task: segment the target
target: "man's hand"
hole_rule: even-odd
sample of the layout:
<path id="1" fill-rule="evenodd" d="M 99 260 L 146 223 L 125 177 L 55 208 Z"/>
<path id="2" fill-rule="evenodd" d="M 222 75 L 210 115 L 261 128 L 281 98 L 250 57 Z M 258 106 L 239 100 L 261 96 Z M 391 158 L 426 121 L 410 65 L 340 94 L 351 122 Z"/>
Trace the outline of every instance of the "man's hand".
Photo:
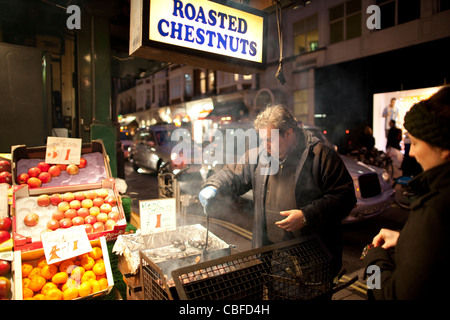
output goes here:
<path id="1" fill-rule="evenodd" d="M 289 232 L 291 232 L 299 230 L 304 227 L 303 218 L 303 214 L 302 210 L 294 209 L 295 210 L 282 211 L 281 210 L 280 215 L 287 217 L 286 218 L 282 220 L 275 223 L 277 226 Z"/>
<path id="2" fill-rule="evenodd" d="M 383 229 L 380 230 L 379 234 L 374 237 L 372 243 L 375 247 L 379 247 L 380 246 L 385 249 L 392 248 L 390 247 L 395 247 L 400 234 L 399 232 L 383 228 Z"/>
<path id="3" fill-rule="evenodd" d="M 207 186 L 201 190 L 198 197 L 200 202 L 204 208 L 206 213 L 207 211 L 214 201 L 216 197 L 217 193 L 217 189 L 211 186 Z"/>

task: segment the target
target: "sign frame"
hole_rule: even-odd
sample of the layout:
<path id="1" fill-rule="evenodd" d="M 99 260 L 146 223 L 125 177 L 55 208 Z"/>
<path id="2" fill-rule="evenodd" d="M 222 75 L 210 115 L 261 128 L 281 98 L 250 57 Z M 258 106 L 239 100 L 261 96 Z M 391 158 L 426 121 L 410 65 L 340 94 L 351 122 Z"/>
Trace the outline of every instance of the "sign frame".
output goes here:
<path id="1" fill-rule="evenodd" d="M 243 59 L 199 50 L 155 41 L 149 39 L 150 21 L 150 1 L 163 1 L 161 0 L 132 0 L 130 13 L 130 35 L 129 52 L 130 56 L 140 57 L 154 60 L 184 64 L 197 67 L 242 74 L 251 74 L 265 71 L 267 67 L 267 35 L 268 13 L 243 5 L 233 1 L 215 0 L 209 0 L 209 1 L 245 12 L 263 18 L 263 22 L 262 50 L 262 62 L 250 61 Z"/>

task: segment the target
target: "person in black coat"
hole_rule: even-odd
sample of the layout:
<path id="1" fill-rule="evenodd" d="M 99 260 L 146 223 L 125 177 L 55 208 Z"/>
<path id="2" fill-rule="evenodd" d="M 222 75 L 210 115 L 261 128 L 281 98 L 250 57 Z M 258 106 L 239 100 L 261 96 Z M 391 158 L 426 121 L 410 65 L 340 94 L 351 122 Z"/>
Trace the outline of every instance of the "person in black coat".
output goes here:
<path id="1" fill-rule="evenodd" d="M 369 249 L 364 261 L 366 272 L 369 276 L 371 290 L 368 291 L 369 298 L 394 300 L 401 299 L 444 299 L 448 295 L 445 290 L 450 284 L 447 274 L 450 269 L 450 217 L 449 213 L 450 201 L 450 87 L 443 88 L 427 100 L 416 103 L 405 116 L 404 126 L 409 133 L 411 140 L 410 155 L 416 158 L 424 170 L 411 181 L 410 185 L 419 197 L 412 203 L 409 217 L 401 231 L 382 229 L 374 238 L 372 244 L 373 248 Z M 379 271 L 379 280 L 374 275 L 377 267 Z"/>
<path id="2" fill-rule="evenodd" d="M 312 234 L 318 235 L 333 256 L 332 267 L 333 277 L 338 273 L 342 265 L 341 220 L 349 214 L 356 202 L 355 192 L 352 179 L 338 153 L 326 146 L 309 132 L 299 127 L 292 113 L 282 105 L 267 107 L 255 120 L 255 129 L 259 130 L 260 137 L 263 142 L 263 147 L 246 151 L 243 160 L 236 164 L 228 164 L 224 169 L 207 179 L 199 195 L 200 202 L 206 207 L 210 205 L 218 193 L 226 195 L 241 195 L 253 189 L 254 211 L 252 247 L 256 248 Z M 280 133 L 277 139 L 273 136 L 272 129 Z M 273 161 L 263 161 L 269 156 Z"/>

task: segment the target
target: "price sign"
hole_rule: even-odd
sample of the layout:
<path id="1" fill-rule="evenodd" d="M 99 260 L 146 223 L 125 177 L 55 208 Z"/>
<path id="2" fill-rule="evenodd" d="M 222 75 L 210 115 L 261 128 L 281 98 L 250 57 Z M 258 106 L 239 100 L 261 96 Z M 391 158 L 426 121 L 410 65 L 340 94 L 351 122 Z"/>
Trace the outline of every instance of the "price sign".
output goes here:
<path id="1" fill-rule="evenodd" d="M 168 199 L 146 200 L 139 202 L 140 208 L 140 218 L 141 234 L 149 234 L 168 231 L 172 230 L 176 230 L 176 202 L 174 198 Z"/>
<path id="2" fill-rule="evenodd" d="M 81 156 L 81 149 L 82 139 L 74 138 L 48 137 L 47 140 L 46 153 L 45 162 L 53 164 L 79 164 Z"/>
<path id="3" fill-rule="evenodd" d="M 68 229 L 59 229 L 52 232 L 46 232 L 41 235 L 44 253 L 48 264 L 51 264 L 69 259 L 92 251 L 92 247 L 87 236 L 84 225 L 79 226 L 74 226 Z"/>

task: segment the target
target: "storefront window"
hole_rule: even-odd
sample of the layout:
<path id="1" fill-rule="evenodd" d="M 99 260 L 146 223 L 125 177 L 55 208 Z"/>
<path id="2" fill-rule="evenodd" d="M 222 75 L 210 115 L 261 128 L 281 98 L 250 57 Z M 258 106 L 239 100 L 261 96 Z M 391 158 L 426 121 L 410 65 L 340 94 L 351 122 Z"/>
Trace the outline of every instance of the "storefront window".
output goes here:
<path id="1" fill-rule="evenodd" d="M 302 90 L 296 90 L 294 93 L 294 113 L 297 120 L 307 124 L 308 120 L 308 92 L 307 88 Z"/>

